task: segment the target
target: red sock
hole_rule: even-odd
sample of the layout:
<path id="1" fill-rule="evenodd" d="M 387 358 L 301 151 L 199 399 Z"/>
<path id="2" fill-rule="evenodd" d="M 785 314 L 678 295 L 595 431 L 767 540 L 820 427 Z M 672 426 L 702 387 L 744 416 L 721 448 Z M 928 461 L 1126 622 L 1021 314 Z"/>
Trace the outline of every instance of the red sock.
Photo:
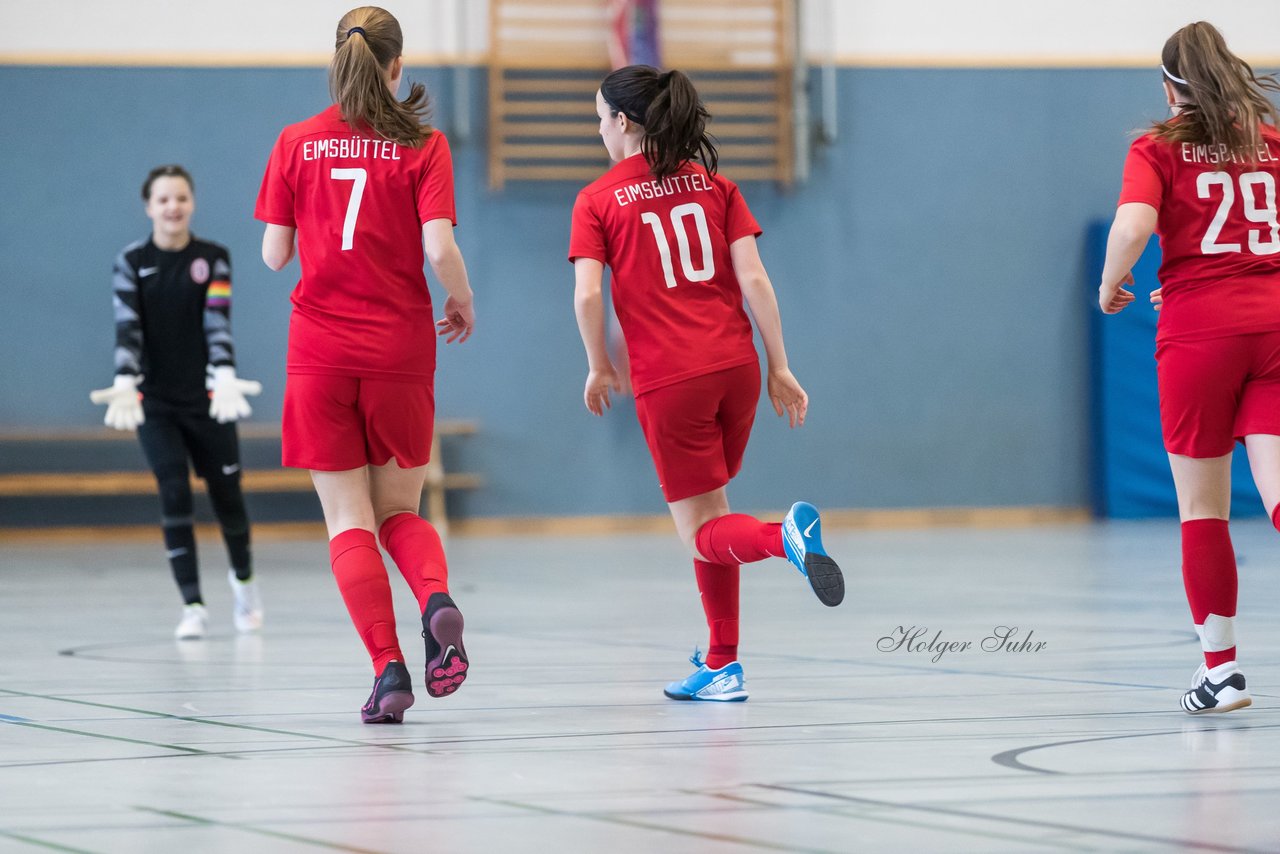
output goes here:
<path id="1" fill-rule="evenodd" d="M 696 532 L 695 541 L 698 552 L 708 561 L 726 565 L 734 565 L 759 561 L 769 557 L 784 557 L 780 523 L 765 523 L 745 514 L 729 514 L 709 521 Z"/>
<path id="2" fill-rule="evenodd" d="M 1211 615 L 1232 620 L 1226 626 L 1233 645 L 1226 649 L 1204 652 L 1206 665 L 1210 668 L 1236 659 L 1232 625 L 1236 612 L 1238 584 L 1235 556 L 1230 537 L 1227 521 L 1216 519 L 1198 519 L 1182 523 L 1183 579 L 1194 623 L 1202 629 Z M 1222 630 L 1220 619 L 1214 619 L 1219 628 L 1215 631 L 1211 628 L 1210 635 Z"/>
<path id="3" fill-rule="evenodd" d="M 379 531 L 379 539 L 410 586 L 419 604 L 420 611 L 425 611 L 430 596 L 436 592 L 447 593 L 447 564 L 441 540 L 437 532 L 429 522 L 414 513 L 405 512 L 395 515 L 384 522 Z"/>
<path id="4" fill-rule="evenodd" d="M 693 565 L 704 611 L 710 631 L 710 640 L 705 662 L 710 669 L 718 669 L 737 659 L 740 567 L 736 564 L 727 565 L 695 560 Z"/>
<path id="5" fill-rule="evenodd" d="M 1278 503 L 1271 513 L 1271 519 L 1275 527 L 1280 531 L 1280 503 Z"/>
<path id="6" fill-rule="evenodd" d="M 340 591 L 354 625 L 364 643 L 373 663 L 375 674 L 381 674 L 387 663 L 393 660 L 405 661 L 397 640 L 391 591 L 385 568 L 373 534 L 363 529 L 351 529 L 340 533 L 329 542 L 332 569 Z"/>

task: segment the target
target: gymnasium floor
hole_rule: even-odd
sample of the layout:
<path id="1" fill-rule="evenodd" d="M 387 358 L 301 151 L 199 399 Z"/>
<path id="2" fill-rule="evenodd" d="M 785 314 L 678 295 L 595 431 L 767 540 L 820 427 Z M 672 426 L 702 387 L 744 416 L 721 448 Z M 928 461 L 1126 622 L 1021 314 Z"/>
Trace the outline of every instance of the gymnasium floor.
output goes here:
<path id="1" fill-rule="evenodd" d="M 796 573 L 780 561 L 743 568 L 743 657 L 752 697 L 745 705 L 664 701 L 661 686 L 691 669 L 685 659 L 704 632 L 692 571 L 672 536 L 453 539 L 453 591 L 466 615 L 473 674 L 459 695 L 436 702 L 422 693 L 403 726 L 361 726 L 358 715 L 372 676 L 328 574 L 323 541 L 260 542 L 255 552 L 269 619 L 262 637 L 233 636 L 221 546 L 203 538 L 205 586 L 216 632 L 204 642 L 175 642 L 170 634 L 179 612 L 158 545 L 0 546 L 0 850 L 116 852 L 457 852 L 978 851 L 1277 851 L 1280 845 L 1280 626 L 1280 538 L 1263 522 L 1234 525 L 1242 579 L 1241 637 L 1254 707 L 1230 715 L 1191 718 L 1175 705 L 1200 656 L 1179 586 L 1177 524 L 1164 522 L 1009 529 L 830 532 L 827 544 L 846 566 L 850 594 L 839 609 L 822 608 Z M 942 654 L 876 648 L 900 626 L 973 647 Z M 402 637 L 416 679 L 422 664 L 411 599 L 397 575 Z M 1044 648 L 984 653 L 979 644 L 1000 625 Z"/>

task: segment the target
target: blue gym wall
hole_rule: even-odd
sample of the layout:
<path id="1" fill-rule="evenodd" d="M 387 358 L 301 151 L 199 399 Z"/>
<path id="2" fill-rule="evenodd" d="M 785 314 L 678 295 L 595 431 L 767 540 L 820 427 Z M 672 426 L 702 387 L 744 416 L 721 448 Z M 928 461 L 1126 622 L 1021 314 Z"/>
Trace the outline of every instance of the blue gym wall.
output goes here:
<path id="1" fill-rule="evenodd" d="M 741 508 L 781 508 L 799 496 L 833 507 L 1084 505 L 1088 501 L 1086 319 L 1094 295 L 1086 282 L 1085 225 L 1112 210 L 1129 131 L 1161 113 L 1159 79 L 1149 70 L 1065 70 L 843 69 L 838 73 L 840 140 L 815 152 L 811 179 L 792 190 L 746 183 L 745 194 L 766 231 L 761 248 L 778 293 L 792 366 L 812 396 L 809 422 L 791 432 L 763 404 L 743 473 L 730 490 Z M 234 265 L 234 321 L 241 374 L 264 381 L 254 420 L 279 420 L 289 294 L 298 268 L 274 275 L 259 260 L 260 227 L 251 213 L 265 159 L 279 128 L 328 104 L 323 69 L 135 69 L 3 67 L 0 73 L 10 123 L 0 167 L 0 261 L 7 307 L 0 315 L 0 430 L 88 428 L 101 422 L 86 392 L 110 383 L 112 334 L 109 268 L 118 249 L 149 232 L 137 193 L 141 177 L 158 162 L 186 163 L 197 181 L 196 232 L 231 246 Z M 438 124 L 450 131 L 452 74 L 472 74 L 474 134 L 455 148 L 460 242 L 478 295 L 478 333 L 465 346 L 442 349 L 437 390 L 441 417 L 478 419 L 482 433 L 456 443 L 457 466 L 484 474 L 488 485 L 465 502 L 475 516 L 661 512 L 663 505 L 629 400 L 598 421 L 580 403 L 585 364 L 573 316 L 571 268 L 564 257 L 575 184 L 516 185 L 491 193 L 486 185 L 483 75 L 477 70 L 411 70 L 436 94 Z"/>

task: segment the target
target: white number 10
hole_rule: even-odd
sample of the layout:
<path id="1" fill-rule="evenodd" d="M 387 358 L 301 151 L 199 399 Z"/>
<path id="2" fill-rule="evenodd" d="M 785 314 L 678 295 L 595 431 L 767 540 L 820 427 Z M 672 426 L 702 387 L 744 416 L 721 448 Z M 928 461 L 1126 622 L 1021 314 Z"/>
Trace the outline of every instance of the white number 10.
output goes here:
<path id="1" fill-rule="evenodd" d="M 699 203 L 687 203 L 673 207 L 670 213 L 671 226 L 676 236 L 679 249 L 682 272 L 688 282 L 701 282 L 711 280 L 715 274 L 714 259 L 705 211 Z M 671 289 L 677 286 L 669 244 L 661 218 L 654 212 L 643 212 L 640 220 L 650 226 L 653 232 L 661 260 L 666 286 Z M 691 254 L 689 235 L 684 223 L 685 218 L 691 218 L 697 230 L 701 248 L 702 268 L 695 268 Z"/>
<path id="2" fill-rule="evenodd" d="M 343 225 L 341 249 L 345 251 L 353 248 L 354 233 L 362 197 L 367 181 L 367 171 L 363 168 L 331 168 L 331 180 L 349 180 L 354 182 Z"/>

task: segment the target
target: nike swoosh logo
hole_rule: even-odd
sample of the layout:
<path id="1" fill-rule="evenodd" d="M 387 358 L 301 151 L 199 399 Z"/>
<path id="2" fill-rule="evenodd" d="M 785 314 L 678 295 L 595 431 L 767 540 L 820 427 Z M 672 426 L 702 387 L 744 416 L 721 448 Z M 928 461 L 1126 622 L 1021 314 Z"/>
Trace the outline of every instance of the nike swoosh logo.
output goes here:
<path id="1" fill-rule="evenodd" d="M 241 469 L 239 463 L 234 465 L 225 465 L 221 466 L 222 473 L 225 475 L 230 475 L 235 473 Z"/>
<path id="2" fill-rule="evenodd" d="M 447 663 L 450 656 L 456 652 L 455 648 L 451 643 L 445 650 L 442 656 L 442 663 Z"/>
<path id="3" fill-rule="evenodd" d="M 167 558 L 172 559 L 187 554 L 189 550 L 185 547 L 173 549 L 166 552 Z"/>
<path id="4" fill-rule="evenodd" d="M 804 531 L 803 533 L 805 537 L 810 536 L 810 533 L 814 527 L 818 523 L 818 519 L 814 519 L 810 524 Z"/>
<path id="5" fill-rule="evenodd" d="M 138 277 L 146 277 L 155 274 L 158 270 L 157 266 L 149 267 L 139 268 L 138 273 Z"/>

